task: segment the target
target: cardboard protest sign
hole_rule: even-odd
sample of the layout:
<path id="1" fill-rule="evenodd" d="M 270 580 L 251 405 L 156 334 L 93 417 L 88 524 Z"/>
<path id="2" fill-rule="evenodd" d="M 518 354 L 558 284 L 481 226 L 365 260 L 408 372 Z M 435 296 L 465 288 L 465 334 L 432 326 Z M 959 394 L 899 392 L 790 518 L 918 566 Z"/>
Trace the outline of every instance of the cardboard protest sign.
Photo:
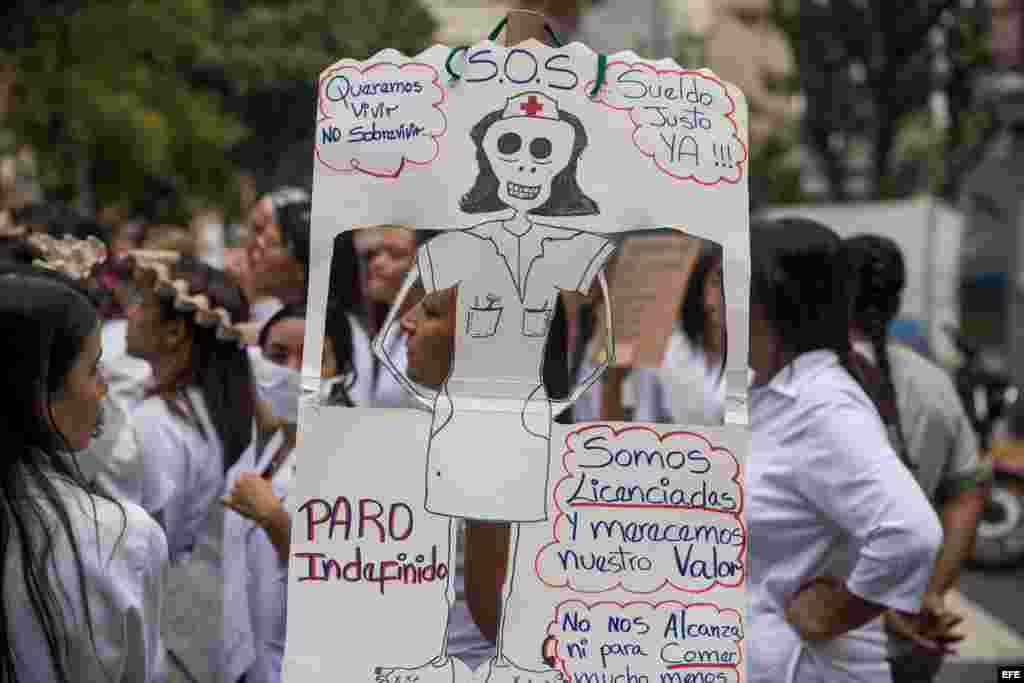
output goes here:
<path id="1" fill-rule="evenodd" d="M 509 49 L 487 40 L 469 48 L 433 47 L 411 58 L 387 49 L 364 62 L 342 60 L 321 74 L 314 165 L 313 228 L 297 479 L 289 504 L 293 517 L 285 681 L 445 681 L 741 681 L 746 535 L 742 521 L 742 470 L 749 444 L 745 415 L 749 257 L 746 175 L 746 108 L 742 93 L 707 70 L 685 69 L 670 61 L 651 62 L 627 51 L 602 59 L 579 43 L 553 49 L 531 40 Z M 556 392 L 548 380 L 551 330 L 559 295 L 601 288 L 610 307 L 604 268 L 627 231 L 679 224 L 724 247 L 729 337 L 727 425 L 716 427 L 555 423 L 553 417 L 599 379 L 604 365 L 568 392 Z M 334 238 L 345 230 L 384 224 L 441 231 L 418 247 L 415 264 L 373 346 L 379 362 L 425 410 L 342 408 L 319 403 L 319 376 Z M 459 569 L 455 550 L 459 519 L 512 523 L 497 655 L 474 671 L 447 651 Z M 398 315 L 419 291 L 415 335 L 405 358 L 393 358 L 389 341 L 408 327 Z M 615 357 L 615 339 L 607 334 L 607 358 Z"/>

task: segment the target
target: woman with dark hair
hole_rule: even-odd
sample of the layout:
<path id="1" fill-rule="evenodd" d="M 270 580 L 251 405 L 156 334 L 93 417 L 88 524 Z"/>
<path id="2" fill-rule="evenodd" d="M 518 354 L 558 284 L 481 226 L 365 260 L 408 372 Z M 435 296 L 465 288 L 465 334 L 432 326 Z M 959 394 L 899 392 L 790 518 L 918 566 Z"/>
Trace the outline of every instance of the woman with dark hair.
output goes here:
<path id="1" fill-rule="evenodd" d="M 655 373 L 655 381 L 648 383 L 648 390 L 638 393 L 636 415 L 637 421 L 706 425 L 721 425 L 724 419 L 724 375 L 726 348 L 725 306 L 723 282 L 722 247 L 714 242 L 702 242 L 698 257 L 690 274 L 680 311 L 679 324 L 669 338 L 660 368 Z"/>
<path id="2" fill-rule="evenodd" d="M 246 683 L 276 683 L 280 681 L 285 641 L 287 572 L 290 547 L 291 519 L 284 506 L 294 474 L 305 316 L 305 307 L 289 303 L 269 319 L 261 330 L 259 341 L 261 351 L 269 366 L 268 381 L 260 390 L 278 427 L 267 440 L 254 439 L 239 460 L 228 472 L 223 503 L 233 510 L 225 516 L 223 533 L 225 590 L 223 598 L 225 657 L 222 666 L 222 681 L 234 683 L 244 678 Z"/>
<path id="3" fill-rule="evenodd" d="M 99 374 L 100 320 L 94 307 L 83 295 L 49 277 L 10 273 L 0 276 L 0 351 L 11 361 L 0 379 L 0 428 L 6 448 L 0 490 L 4 502 L 0 518 L 0 549 L 3 595 L 0 633 L 3 651 L 0 678 L 11 682 L 132 681 L 163 681 L 163 649 L 160 642 L 159 623 L 167 548 L 162 531 L 138 506 L 90 492 L 72 458 L 60 455 L 85 449 L 101 418 L 99 404 L 106 389 Z"/>
<path id="4" fill-rule="evenodd" d="M 915 621 L 942 536 L 938 520 L 919 487 L 891 447 L 875 406 L 851 373 L 849 329 L 850 305 L 847 270 L 838 236 L 825 226 L 801 218 L 752 224 L 751 337 L 750 363 L 754 373 L 751 406 L 752 444 L 746 472 L 746 522 L 750 539 L 750 632 L 758 635 L 750 642 L 748 671 L 752 682 L 830 681 L 889 682 L 892 676 L 883 655 L 885 639 L 871 639 L 858 629 L 892 609 Z"/>
<path id="5" fill-rule="evenodd" d="M 219 665 L 221 643 L 219 622 L 222 507 L 215 503 L 223 489 L 226 471 L 238 461 L 252 439 L 255 409 L 255 394 L 248 356 L 240 345 L 241 335 L 233 326 L 247 317 L 247 303 L 240 289 L 223 272 L 171 252 L 133 252 L 136 279 L 142 299 L 128 322 L 127 352 L 148 361 L 153 370 L 153 384 L 132 417 L 142 472 L 142 504 L 166 530 L 172 565 L 168 591 L 177 595 L 170 603 L 163 634 L 175 663 L 197 681 L 212 680 Z M 195 615 L 196 604 L 217 608 L 217 614 Z M 196 620 L 209 632 L 195 629 Z"/>
<path id="6" fill-rule="evenodd" d="M 405 278 L 415 262 L 415 256 L 421 233 L 404 226 L 388 224 L 362 228 L 353 232 L 354 245 L 362 259 L 361 289 L 364 289 L 367 306 L 367 331 L 371 337 L 377 334 L 400 291 Z M 372 354 L 366 354 L 362 346 L 362 339 L 356 336 L 358 347 L 354 356 L 359 380 L 354 392 L 357 403 L 380 408 L 408 407 L 412 404 L 406 391 Z M 387 352 L 399 369 L 405 371 L 406 335 L 398 330 L 387 339 Z M 408 306 L 416 302 L 411 300 L 403 305 Z"/>
<path id="7" fill-rule="evenodd" d="M 844 249 L 856 290 L 851 319 L 851 335 L 861 369 L 874 389 L 894 447 L 903 452 L 905 460 L 926 495 L 938 508 L 943 527 L 943 544 L 922 605 L 928 613 L 955 623 L 945 606 L 945 594 L 955 585 L 962 565 L 971 550 L 992 469 L 980 459 L 978 440 L 948 373 L 909 348 L 889 343 L 888 329 L 899 310 L 906 277 L 902 255 L 895 241 L 878 235 L 860 235 L 844 241 Z M 926 683 L 937 675 L 947 648 L 925 649 L 914 643 L 913 625 L 892 611 L 885 613 L 889 636 L 889 657 L 895 683 Z M 944 647 L 961 638 L 953 634 L 934 634 Z"/>
<path id="8" fill-rule="evenodd" d="M 356 231 L 347 231 L 335 237 L 328 296 L 322 368 L 321 394 L 326 403 L 333 404 L 370 406 L 374 388 L 374 369 L 369 337 L 362 321 L 366 321 L 366 303 L 363 297 L 362 277 L 356 245 Z"/>
<path id="9" fill-rule="evenodd" d="M 366 345 L 365 352 L 369 353 L 369 344 L 358 324 L 342 306 L 332 301 L 328 303 L 326 315 L 322 369 L 321 395 L 326 405 L 342 405 L 348 407 L 353 407 L 358 404 L 354 397 L 356 388 L 366 386 L 354 362 L 355 347 L 354 334 L 362 334 Z M 368 395 L 359 397 L 365 402 Z"/>
<path id="10" fill-rule="evenodd" d="M 253 303 L 253 321 L 264 322 L 284 304 L 302 301 L 305 297 L 309 257 L 309 233 L 311 202 L 308 192 L 301 188 L 283 187 L 261 198 L 254 209 L 251 218 L 250 231 L 244 244 L 245 259 L 238 277 L 243 284 L 246 295 Z"/>
<path id="11" fill-rule="evenodd" d="M 249 444 L 254 413 L 254 390 L 247 356 L 232 333 L 231 325 L 246 318 L 248 306 L 239 288 L 222 273 L 191 258 L 182 258 L 169 265 L 148 259 L 136 251 L 136 280 L 141 290 L 141 302 L 130 319 L 127 334 L 127 352 L 150 363 L 154 376 L 153 385 L 134 415 L 145 472 L 144 506 L 160 520 L 167 531 L 172 562 L 193 547 L 205 511 L 221 490 L 224 475 Z M 185 481 L 186 471 L 193 479 Z"/>

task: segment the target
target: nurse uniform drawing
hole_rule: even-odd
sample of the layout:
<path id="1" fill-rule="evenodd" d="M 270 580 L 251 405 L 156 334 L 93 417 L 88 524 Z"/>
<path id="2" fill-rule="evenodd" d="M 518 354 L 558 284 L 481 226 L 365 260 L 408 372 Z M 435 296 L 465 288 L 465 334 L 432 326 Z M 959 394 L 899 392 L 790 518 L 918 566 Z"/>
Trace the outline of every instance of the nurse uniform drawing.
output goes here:
<path id="1" fill-rule="evenodd" d="M 574 401 L 600 376 L 607 364 L 601 366 L 564 401 L 548 398 L 542 378 L 545 343 L 560 290 L 586 294 L 596 276 L 604 289 L 603 266 L 615 247 L 605 236 L 546 224 L 543 218 L 598 215 L 600 207 L 581 190 L 575 175 L 588 138 L 579 118 L 558 108 L 556 101 L 540 92 L 527 92 L 508 99 L 504 107 L 486 115 L 471 129 L 479 171 L 474 185 L 460 200 L 460 209 L 467 214 L 491 214 L 488 220 L 469 228 L 444 232 L 418 249 L 418 271 L 411 274 L 374 345 L 374 352 L 398 380 L 433 411 L 425 475 L 425 510 L 449 518 L 449 568 L 454 550 L 458 518 L 512 523 L 508 568 L 501 603 L 506 606 L 513 591 L 519 524 L 546 520 L 552 414 Z M 418 277 L 428 296 L 454 287 L 454 350 L 447 375 L 430 395 L 401 372 L 386 353 L 386 342 L 401 304 Z M 446 653 L 446 634 L 442 635 L 440 655 L 420 667 L 379 667 L 376 681 L 455 681 L 469 675 L 468 667 Z M 481 679 L 489 683 L 558 681 L 562 676 L 554 669 L 523 669 L 502 653 L 506 610 L 502 611 L 496 654 Z M 450 609 L 455 595 L 450 572 L 444 598 Z M 614 357 L 609 335 L 609 358 Z"/>

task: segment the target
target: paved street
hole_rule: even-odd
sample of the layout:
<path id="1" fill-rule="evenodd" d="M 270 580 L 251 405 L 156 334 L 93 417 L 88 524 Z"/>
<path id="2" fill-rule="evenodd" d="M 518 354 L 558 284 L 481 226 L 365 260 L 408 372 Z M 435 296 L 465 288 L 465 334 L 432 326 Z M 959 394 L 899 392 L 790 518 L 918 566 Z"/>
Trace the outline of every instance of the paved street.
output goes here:
<path id="1" fill-rule="evenodd" d="M 982 571 L 968 570 L 961 579 L 961 596 L 956 597 L 967 618 L 963 627 L 968 636 L 959 649 L 959 655 L 947 663 L 938 679 L 939 683 L 985 683 L 996 680 L 996 666 L 1000 664 L 1024 664 L 1024 566 L 1015 569 Z"/>

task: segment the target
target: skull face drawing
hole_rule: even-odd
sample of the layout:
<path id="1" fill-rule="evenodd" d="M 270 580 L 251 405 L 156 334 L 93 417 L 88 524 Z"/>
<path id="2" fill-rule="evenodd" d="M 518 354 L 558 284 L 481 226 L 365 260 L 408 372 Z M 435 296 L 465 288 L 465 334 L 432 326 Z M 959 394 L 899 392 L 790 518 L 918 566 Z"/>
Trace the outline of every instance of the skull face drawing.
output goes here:
<path id="1" fill-rule="evenodd" d="M 498 196 L 502 202 L 524 213 L 544 205 L 550 199 L 553 178 L 567 166 L 572 151 L 573 131 L 568 123 L 558 120 L 517 117 L 499 121 L 489 129 L 484 141 L 484 149 L 499 181 Z"/>
<path id="2" fill-rule="evenodd" d="M 476 147 L 476 158 L 479 170 L 474 186 L 461 198 L 460 207 L 465 213 L 486 213 L 513 208 L 521 217 L 527 214 L 557 216 L 599 214 L 597 204 L 584 194 L 577 183 L 576 174 L 579 159 L 588 142 L 586 132 L 578 117 L 559 108 L 555 100 L 542 92 L 525 92 L 507 99 L 504 108 L 487 113 L 473 128 L 470 135 Z"/>

